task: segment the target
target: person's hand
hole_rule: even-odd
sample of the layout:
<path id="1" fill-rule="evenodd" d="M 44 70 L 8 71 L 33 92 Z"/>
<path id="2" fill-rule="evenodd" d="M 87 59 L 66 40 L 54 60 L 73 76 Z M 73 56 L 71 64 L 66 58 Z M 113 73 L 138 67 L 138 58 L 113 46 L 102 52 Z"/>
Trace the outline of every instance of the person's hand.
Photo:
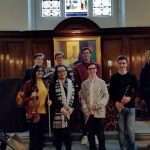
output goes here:
<path id="1" fill-rule="evenodd" d="M 121 103 L 117 101 L 115 104 L 116 107 L 118 111 L 121 111 L 124 107 Z"/>
<path id="2" fill-rule="evenodd" d="M 63 106 L 60 111 L 62 115 L 64 115 L 66 118 L 68 116 L 68 112 Z"/>
<path id="3" fill-rule="evenodd" d="M 48 106 L 51 106 L 52 102 L 51 100 L 48 100 L 47 104 L 48 102 Z"/>
<path id="4" fill-rule="evenodd" d="M 131 99 L 131 97 L 124 96 L 121 101 L 122 106 L 123 105 L 128 103 Z"/>
<path id="5" fill-rule="evenodd" d="M 142 98 L 141 103 L 142 106 L 145 105 L 145 100 L 143 99 Z"/>
<path id="6" fill-rule="evenodd" d="M 75 108 L 69 108 L 68 111 L 68 115 L 71 115 L 73 113 L 74 109 Z"/>
<path id="7" fill-rule="evenodd" d="M 85 116 L 85 120 L 87 120 L 89 118 L 90 114 L 91 113 L 87 112 L 83 115 Z"/>
<path id="8" fill-rule="evenodd" d="M 16 100 L 16 104 L 19 106 L 23 105 L 24 99 L 23 100 L 24 92 L 20 91 L 17 93 Z"/>
<path id="9" fill-rule="evenodd" d="M 91 108 L 93 112 L 95 109 L 96 111 L 96 104 L 94 103 Z"/>
<path id="10" fill-rule="evenodd" d="M 31 97 L 32 98 L 36 97 L 37 96 L 37 92 L 33 91 L 35 92 L 32 92 Z"/>

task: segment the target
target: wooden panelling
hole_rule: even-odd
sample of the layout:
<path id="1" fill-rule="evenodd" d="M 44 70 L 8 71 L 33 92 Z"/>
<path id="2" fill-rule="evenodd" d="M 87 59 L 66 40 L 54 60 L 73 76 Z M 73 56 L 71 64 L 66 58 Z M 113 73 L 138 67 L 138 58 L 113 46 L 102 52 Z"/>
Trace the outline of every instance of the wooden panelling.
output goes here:
<path id="1" fill-rule="evenodd" d="M 123 39 L 120 37 L 116 38 L 106 38 L 102 39 L 102 74 L 103 72 L 102 76 L 104 80 L 108 82 L 110 78 L 110 74 L 111 75 L 110 73 L 113 73 L 116 72 L 116 59 L 118 55 L 122 54 L 123 44 Z M 108 65 L 108 61 L 112 61 L 112 67 L 109 67 Z"/>
<path id="2" fill-rule="evenodd" d="M 48 59 L 52 60 L 52 65 L 53 63 L 53 39 L 50 31 L 41 31 L 17 32 L 9 31 L 11 32 L 5 31 L 7 32 L 0 32 L 0 78 L 18 77 L 22 77 L 24 74 L 25 70 L 27 67 L 31 67 L 33 64 L 33 57 L 35 53 L 40 52 L 44 53 L 45 57 L 45 59 L 44 64 L 46 68 L 46 60 Z"/>
<path id="3" fill-rule="evenodd" d="M 2 75 L 3 77 L 4 64 L 4 55 L 3 52 L 4 54 L 2 46 L 2 42 L 0 40 L 0 79 Z"/>
<path id="4" fill-rule="evenodd" d="M 136 73 L 138 80 L 139 78 L 139 77 L 141 69 L 143 66 L 145 62 L 145 55 L 147 50 L 150 49 L 150 37 L 130 37 L 129 40 L 129 49 L 131 64 L 130 63 L 131 69 L 131 70 L 135 75 Z"/>
<path id="5" fill-rule="evenodd" d="M 129 61 L 128 64 L 128 70 L 135 74 L 139 80 L 139 78 L 141 69 L 145 62 L 145 54 L 148 49 L 150 49 L 150 35 L 149 38 L 146 34 L 146 36 L 140 35 L 136 36 L 132 35 L 128 36 L 123 35 L 119 37 L 117 35 L 112 37 L 108 36 L 107 38 L 105 35 L 104 39 L 102 36 L 102 60 L 103 74 L 103 78 L 105 81 L 109 81 L 109 73 L 111 68 L 112 73 L 116 72 L 116 58 L 121 54 L 122 54 L 126 55 Z M 112 68 L 108 67 L 108 60 L 112 60 Z"/>
<path id="6" fill-rule="evenodd" d="M 35 53 L 42 52 L 45 56 L 45 60 L 49 60 L 48 59 L 52 60 L 52 64 L 53 62 L 53 41 L 51 40 L 46 40 L 48 39 L 44 40 L 43 39 L 41 40 L 32 40 L 31 44 L 32 48 L 31 47 L 34 56 Z M 46 68 L 47 63 L 46 65 L 46 61 L 44 61 L 44 65 Z"/>
<path id="7" fill-rule="evenodd" d="M 5 78 L 10 77 L 19 77 L 23 76 L 24 62 L 24 42 L 22 41 L 8 41 L 3 43 L 3 48 L 4 50 L 2 54 L 4 57 L 4 61 L 3 66 L 5 69 L 3 75 Z"/>
<path id="8" fill-rule="evenodd" d="M 49 59 L 54 63 L 54 52 L 53 37 L 65 37 L 67 36 L 72 37 L 87 36 L 87 37 L 95 35 L 101 37 L 101 42 L 102 64 L 102 71 L 103 79 L 108 82 L 110 77 L 110 70 L 111 68 L 112 73 L 116 72 L 116 59 L 119 54 L 124 54 L 128 57 L 129 61 L 128 69 L 136 75 L 139 80 L 140 71 L 145 62 L 145 54 L 146 50 L 150 49 L 150 27 L 134 28 L 135 27 L 129 28 L 111 28 L 107 29 L 107 28 L 101 29 L 103 28 L 99 28 L 94 24 L 92 25 L 93 22 L 91 22 L 90 26 L 86 26 L 85 19 L 80 18 L 80 25 L 78 22 L 79 19 L 73 21 L 76 25 L 73 26 L 77 28 L 66 28 L 69 26 L 65 26 L 66 21 L 65 21 L 56 27 L 53 31 L 26 31 L 22 32 L 16 31 L 6 31 L 0 32 L 0 78 L 15 77 L 19 77 L 24 75 L 25 68 L 29 67 L 33 65 L 33 55 L 37 52 L 41 52 L 45 54 L 45 60 L 44 64 L 46 67 L 46 60 Z M 112 67 L 110 68 L 108 66 L 108 60 L 112 60 Z M 91 31 L 85 33 L 84 27 Z M 58 29 L 62 29 L 60 33 Z M 64 26 L 61 28 L 61 24 Z M 79 31 L 77 32 L 71 32 L 73 31 Z M 67 31 L 68 32 L 62 32 Z"/>

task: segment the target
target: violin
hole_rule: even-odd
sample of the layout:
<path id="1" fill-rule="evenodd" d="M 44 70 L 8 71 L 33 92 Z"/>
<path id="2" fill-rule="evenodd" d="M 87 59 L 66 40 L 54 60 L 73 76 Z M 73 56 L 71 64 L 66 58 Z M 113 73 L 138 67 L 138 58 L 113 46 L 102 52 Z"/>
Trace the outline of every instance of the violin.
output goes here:
<path id="1" fill-rule="evenodd" d="M 38 96 L 34 96 L 29 100 L 27 110 L 27 119 L 31 120 L 32 121 L 34 122 L 32 123 L 36 123 L 40 121 L 40 114 L 38 113 L 39 101 Z M 37 86 L 35 86 L 33 92 L 34 92 L 38 93 L 38 89 Z"/>

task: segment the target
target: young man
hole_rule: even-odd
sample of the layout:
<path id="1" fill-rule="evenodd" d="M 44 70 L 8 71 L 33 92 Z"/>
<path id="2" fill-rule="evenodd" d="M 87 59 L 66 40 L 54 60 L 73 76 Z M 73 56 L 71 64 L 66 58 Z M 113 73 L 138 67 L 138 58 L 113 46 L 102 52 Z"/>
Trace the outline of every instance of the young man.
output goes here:
<path id="1" fill-rule="evenodd" d="M 106 109 L 105 107 L 108 102 L 109 96 L 106 84 L 105 83 L 102 79 L 98 78 L 96 74 L 97 70 L 96 65 L 95 63 L 90 63 L 87 65 L 88 79 L 84 81 L 81 85 L 81 104 L 83 112 L 85 119 L 87 129 L 88 133 L 88 137 L 89 145 L 90 150 L 97 150 L 94 135 L 96 134 L 98 139 L 99 145 L 99 150 L 106 150 L 105 145 L 104 127 L 105 123 L 105 119 Z"/>
<path id="2" fill-rule="evenodd" d="M 60 65 L 64 65 L 63 61 L 64 59 L 64 54 L 61 52 L 57 52 L 55 55 L 55 66 L 49 69 L 48 73 L 45 75 L 45 78 L 49 78 L 48 79 L 51 84 L 53 82 L 54 74 L 56 66 Z M 73 81 L 73 72 L 71 68 L 69 67 L 67 67 L 67 70 L 69 74 L 69 79 L 70 77 Z"/>
<path id="3" fill-rule="evenodd" d="M 87 47 L 86 47 L 82 49 L 81 52 L 81 63 L 77 64 L 74 69 L 74 80 L 76 85 L 78 89 L 78 91 L 80 91 L 81 85 L 81 83 L 87 79 L 88 77 L 87 66 L 90 62 L 94 62 L 95 61 L 91 60 L 91 50 Z M 82 112 L 81 111 L 81 115 L 82 119 L 81 117 L 82 121 L 81 119 L 82 125 L 82 130 L 83 138 L 81 140 L 81 144 L 87 144 L 88 140 L 87 142 L 87 134 L 86 127 L 84 127 L 84 120 L 82 116 Z M 100 65 L 95 63 L 96 65 L 97 71 L 96 73 L 99 78 L 101 78 L 101 69 Z M 97 139 L 96 137 L 96 142 L 98 145 Z"/>
<path id="4" fill-rule="evenodd" d="M 126 150 L 126 149 L 130 150 L 134 150 L 135 142 L 134 126 L 135 124 L 135 100 L 138 89 L 138 82 L 135 76 L 136 75 L 134 75 L 127 71 L 127 57 L 123 55 L 122 55 L 117 58 L 117 62 L 118 72 L 112 75 L 111 79 L 110 80 L 110 99 L 114 102 L 119 114 L 118 119 L 118 124 L 119 130 L 118 128 L 119 137 L 119 141 L 121 150 Z"/>
<path id="5" fill-rule="evenodd" d="M 31 67 L 26 69 L 23 82 L 24 83 L 32 78 L 32 74 L 35 66 L 38 65 L 42 65 L 43 63 L 43 62 L 45 55 L 42 53 L 36 53 L 34 56 L 34 61 L 33 59 L 34 65 Z"/>
<path id="6" fill-rule="evenodd" d="M 80 63 L 75 66 L 74 73 L 74 74 L 75 83 L 78 87 L 80 91 L 81 83 L 87 79 L 88 77 L 87 69 L 87 65 L 91 62 L 95 62 L 91 59 L 91 50 L 87 47 L 86 47 L 82 49 L 81 52 L 81 63 Z M 101 77 L 101 68 L 99 64 L 96 64 L 97 69 L 97 73 L 96 73 L 100 79 Z"/>

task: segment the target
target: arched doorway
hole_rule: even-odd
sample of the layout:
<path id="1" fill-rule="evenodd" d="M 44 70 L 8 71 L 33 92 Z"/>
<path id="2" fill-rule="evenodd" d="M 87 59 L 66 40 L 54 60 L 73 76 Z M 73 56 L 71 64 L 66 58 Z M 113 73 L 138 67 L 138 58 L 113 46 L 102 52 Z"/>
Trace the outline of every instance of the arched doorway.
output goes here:
<path id="1" fill-rule="evenodd" d="M 92 53 L 92 59 L 98 63 L 101 64 L 101 47 L 100 30 L 99 26 L 95 23 L 89 19 L 81 17 L 73 17 L 65 20 L 58 24 L 54 30 L 54 54 L 58 51 L 62 51 L 64 54 L 64 64 L 67 66 L 71 66 L 76 62 L 80 62 L 80 50 L 84 47 L 88 47 L 91 49 Z"/>

